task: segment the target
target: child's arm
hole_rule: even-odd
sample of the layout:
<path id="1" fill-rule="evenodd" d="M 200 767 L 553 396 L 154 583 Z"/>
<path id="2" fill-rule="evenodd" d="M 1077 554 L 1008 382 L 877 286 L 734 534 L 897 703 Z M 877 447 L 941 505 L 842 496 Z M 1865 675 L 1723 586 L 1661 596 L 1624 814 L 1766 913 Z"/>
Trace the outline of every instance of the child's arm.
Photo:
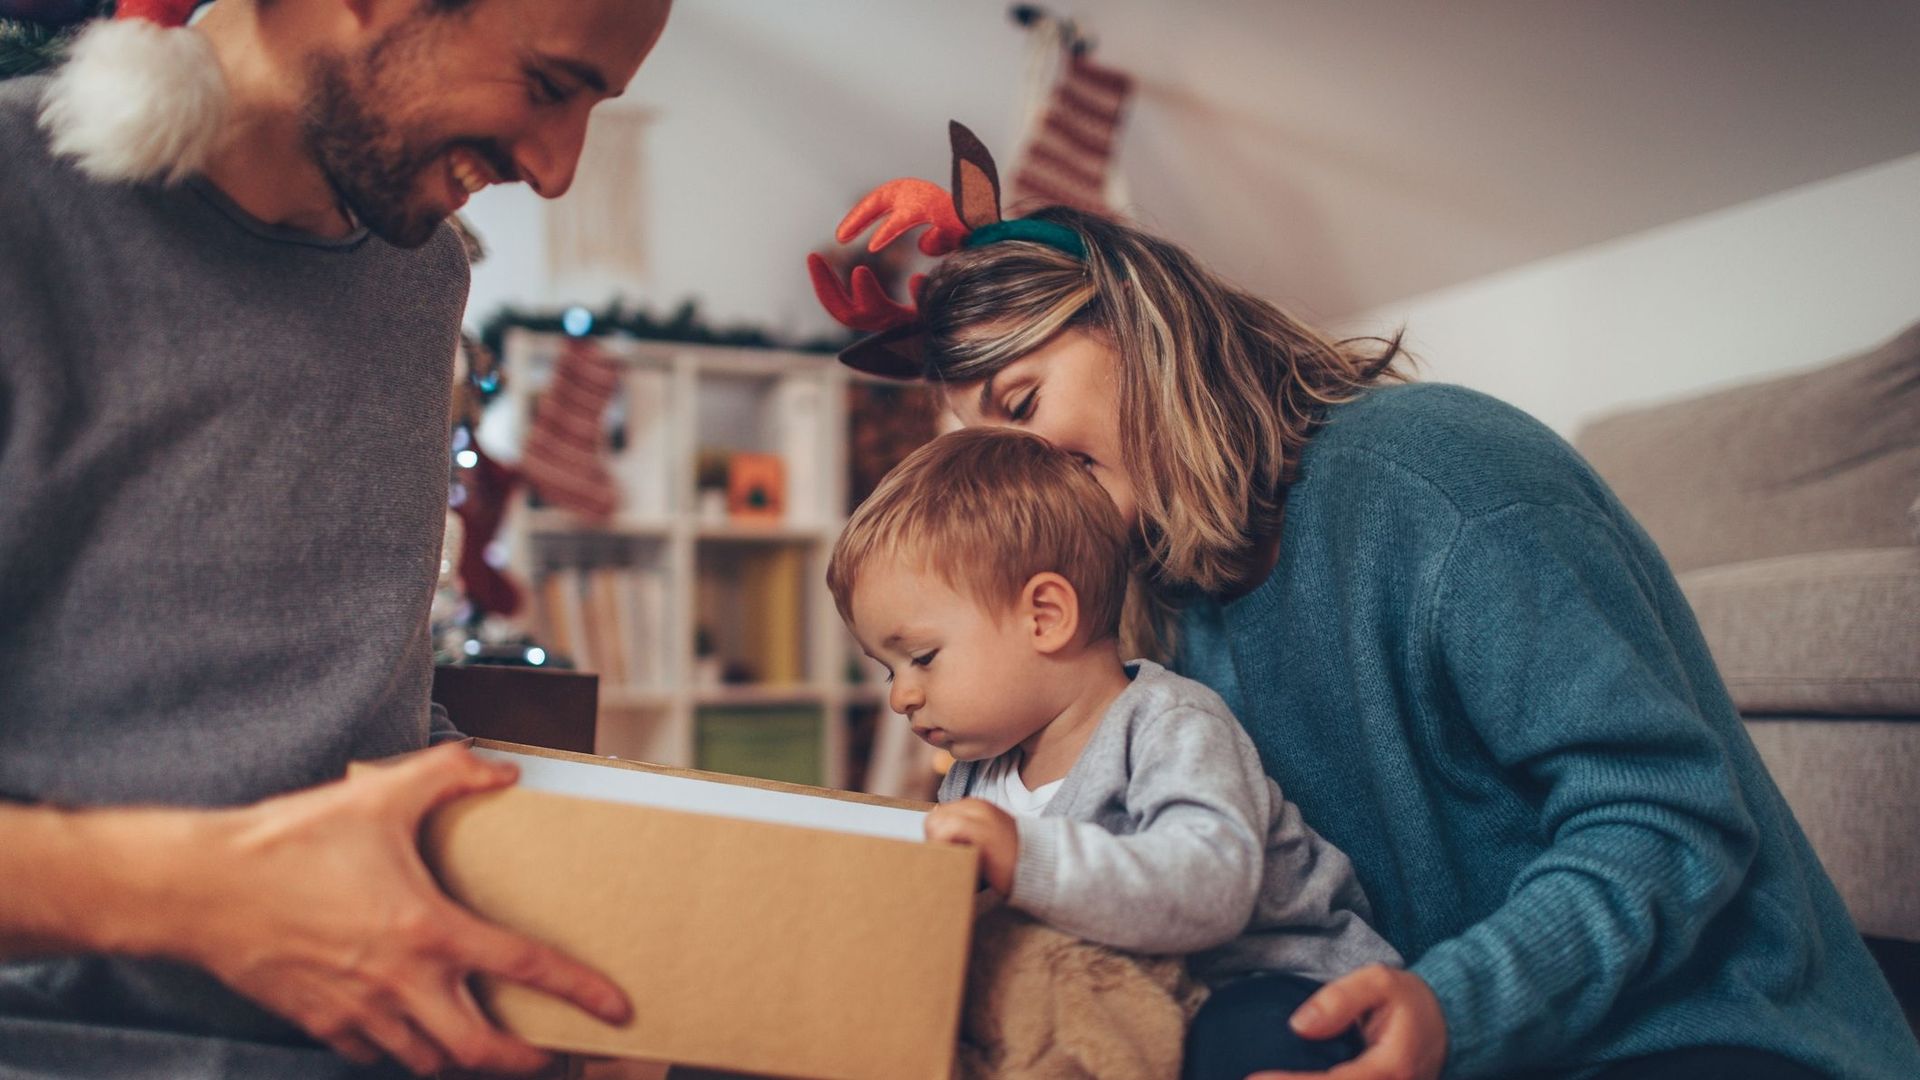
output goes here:
<path id="1" fill-rule="evenodd" d="M 1197 710 L 1175 709 L 1140 725 L 1134 732 L 1127 763 L 1132 775 L 1110 779 L 1138 828 L 1132 835 L 1118 836 L 1095 824 L 1054 816 L 1014 819 L 978 799 L 945 804 L 929 820 L 929 838 L 970 844 L 982 850 L 983 873 L 1011 904 L 1062 930 L 1093 942 L 1142 953 L 1187 953 L 1218 946 L 1242 934 L 1251 919 L 1262 882 L 1271 791 L 1254 749 L 1231 720 Z"/>

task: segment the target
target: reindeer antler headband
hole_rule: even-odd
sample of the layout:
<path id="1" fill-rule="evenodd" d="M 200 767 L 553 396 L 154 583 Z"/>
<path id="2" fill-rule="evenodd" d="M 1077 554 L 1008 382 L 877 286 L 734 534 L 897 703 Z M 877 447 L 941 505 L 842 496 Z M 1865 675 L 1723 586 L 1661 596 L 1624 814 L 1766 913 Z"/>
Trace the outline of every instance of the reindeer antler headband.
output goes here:
<path id="1" fill-rule="evenodd" d="M 953 155 L 951 195 L 927 180 L 898 178 L 871 190 L 841 221 L 835 233 L 838 243 L 849 243 L 876 222 L 880 222 L 867 248 L 876 253 L 919 225 L 929 226 L 917 242 L 921 252 L 938 257 L 958 249 L 1009 240 L 1037 241 L 1084 261 L 1087 252 L 1079 233 L 1059 223 L 1029 218 L 1004 219 L 1001 212 L 999 179 L 993 160 L 981 141 L 961 123 L 950 122 L 949 131 Z M 824 258 L 816 252 L 808 257 L 809 272 L 819 301 L 834 318 L 850 328 L 870 334 L 839 353 L 840 360 L 857 370 L 894 379 L 918 379 L 925 376 L 924 325 L 916 305 L 926 276 L 917 273 L 907 285 L 915 303 L 902 304 L 889 297 L 869 267 L 854 268 L 847 287 L 840 282 Z"/>

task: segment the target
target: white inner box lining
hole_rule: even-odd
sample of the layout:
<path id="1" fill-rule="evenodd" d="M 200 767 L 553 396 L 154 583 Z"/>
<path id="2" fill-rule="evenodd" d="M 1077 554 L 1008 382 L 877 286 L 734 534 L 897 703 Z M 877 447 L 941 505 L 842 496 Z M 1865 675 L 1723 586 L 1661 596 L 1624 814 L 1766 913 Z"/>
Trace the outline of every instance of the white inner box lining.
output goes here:
<path id="1" fill-rule="evenodd" d="M 923 812 L 797 794 L 714 781 L 707 781 L 480 748 L 474 751 L 483 758 L 513 763 L 520 768 L 519 786 L 542 792 L 749 820 L 917 842 L 924 841 Z"/>

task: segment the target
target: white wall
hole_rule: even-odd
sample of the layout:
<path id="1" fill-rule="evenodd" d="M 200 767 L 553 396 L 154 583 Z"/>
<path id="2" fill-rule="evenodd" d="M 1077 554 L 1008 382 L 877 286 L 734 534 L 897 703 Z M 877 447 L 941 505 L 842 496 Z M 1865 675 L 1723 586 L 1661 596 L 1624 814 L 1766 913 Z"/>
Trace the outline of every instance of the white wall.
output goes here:
<path id="1" fill-rule="evenodd" d="M 505 302 L 544 307 L 571 302 L 598 307 L 617 295 L 663 314 L 694 298 L 710 326 L 744 323 L 784 337 L 811 337 L 840 331 L 815 301 L 805 270 L 805 254 L 829 242 L 840 218 L 870 187 L 896 176 L 919 176 L 943 182 L 950 166 L 945 120 L 960 116 L 996 148 L 1011 142 L 1023 60 L 1020 34 L 1006 21 L 1004 5 L 968 0 L 971 13 L 949 13 L 941 34 L 893 42 L 867 27 L 850 0 L 820 11 L 817 4 L 732 0 L 676 4 L 659 48 L 643 64 L 622 100 L 600 108 L 646 108 L 655 116 L 644 140 L 644 175 L 635 187 L 644 203 L 649 273 L 644 280 L 616 280 L 600 274 L 555 281 L 547 272 L 542 201 L 522 185 L 492 188 L 475 196 L 465 212 L 492 252 L 476 269 L 467 321 L 475 325 Z M 890 9 L 884 24 L 904 31 L 915 21 Z M 886 87 L 883 102 L 867 100 L 872 86 Z"/>
<path id="2" fill-rule="evenodd" d="M 1340 323 L 1345 332 L 1378 333 L 1404 323 L 1425 379 L 1469 385 L 1518 405 L 1565 434 L 1605 411 L 1820 363 L 1872 346 L 1920 319 L 1920 154 L 1382 307 Z"/>

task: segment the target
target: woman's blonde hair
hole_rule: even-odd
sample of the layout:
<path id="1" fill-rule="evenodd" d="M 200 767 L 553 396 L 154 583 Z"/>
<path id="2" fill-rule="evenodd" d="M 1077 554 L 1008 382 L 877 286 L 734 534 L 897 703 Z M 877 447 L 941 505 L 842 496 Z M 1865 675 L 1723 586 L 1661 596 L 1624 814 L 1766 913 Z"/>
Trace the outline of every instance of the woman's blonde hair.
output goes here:
<path id="1" fill-rule="evenodd" d="M 1074 587 L 1083 642 L 1107 641 L 1118 635 L 1129 572 L 1127 529 L 1112 501 L 1075 459 L 1034 435 L 1009 429 L 973 428 L 948 433 L 917 449 L 896 467 L 855 511 L 834 547 L 826 579 L 842 618 L 851 625 L 851 602 L 861 572 L 877 557 L 900 559 L 912 569 L 931 572 L 996 615 L 1011 608 L 1035 574 L 1060 573 Z"/>
<path id="2" fill-rule="evenodd" d="M 1005 240 L 955 252 L 932 271 L 918 302 L 926 326 L 929 377 L 948 383 L 970 383 L 990 377 L 1068 327 L 1104 338 L 1116 351 L 1120 444 L 1139 509 L 1137 558 L 1123 639 L 1137 655 L 1166 657 L 1173 646 L 1168 596 L 1176 590 L 1225 591 L 1241 580 L 1258 540 L 1276 534 L 1302 449 L 1328 406 L 1351 400 L 1375 382 L 1398 379 L 1399 338 L 1333 340 L 1212 274 L 1182 249 L 1123 224 L 1061 206 L 1029 215 L 1078 232 L 1088 253 L 1084 261 L 1044 243 Z"/>

